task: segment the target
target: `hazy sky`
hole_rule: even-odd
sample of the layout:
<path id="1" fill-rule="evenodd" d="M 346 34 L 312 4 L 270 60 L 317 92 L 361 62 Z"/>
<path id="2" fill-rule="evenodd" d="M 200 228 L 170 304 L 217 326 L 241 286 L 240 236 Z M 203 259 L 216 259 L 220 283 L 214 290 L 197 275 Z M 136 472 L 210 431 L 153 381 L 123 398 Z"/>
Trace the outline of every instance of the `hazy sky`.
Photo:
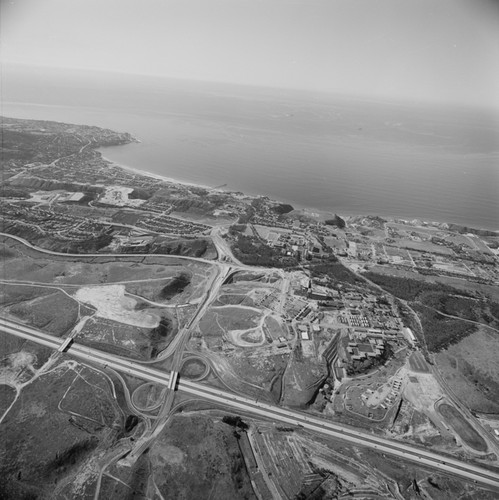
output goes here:
<path id="1" fill-rule="evenodd" d="M 499 2 L 493 0 L 11 0 L 1 0 L 0 40 L 3 60 L 18 63 L 111 70 L 183 78 L 329 91 L 382 98 L 453 101 L 499 107 Z"/>

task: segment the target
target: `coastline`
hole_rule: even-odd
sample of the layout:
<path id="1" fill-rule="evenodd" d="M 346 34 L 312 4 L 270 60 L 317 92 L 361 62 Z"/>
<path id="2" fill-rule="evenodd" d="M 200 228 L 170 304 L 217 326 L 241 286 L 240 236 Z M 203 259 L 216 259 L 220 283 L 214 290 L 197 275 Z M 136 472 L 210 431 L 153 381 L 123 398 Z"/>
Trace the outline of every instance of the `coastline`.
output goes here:
<path id="1" fill-rule="evenodd" d="M 105 156 L 102 152 L 103 147 L 96 150 L 101 154 L 102 159 L 111 164 L 117 167 L 139 176 L 147 177 L 156 179 L 164 182 L 183 185 L 193 187 L 202 188 L 214 191 L 218 191 L 217 190 L 205 185 L 184 181 L 179 180 L 168 177 L 148 171 L 144 170 L 117 162 Z M 136 142 L 140 142 L 138 139 Z"/>
<path id="2" fill-rule="evenodd" d="M 121 169 L 139 176 L 147 177 L 173 184 L 177 184 L 190 187 L 207 189 L 211 192 L 217 192 L 229 194 L 242 193 L 242 191 L 227 191 L 202 184 L 186 181 L 176 179 L 144 170 L 121 163 L 115 161 L 105 156 L 102 152 L 103 147 L 96 150 L 101 154 L 103 160 Z M 297 203 L 292 200 L 277 200 L 264 195 L 243 193 L 245 198 L 256 199 L 262 197 L 266 197 L 277 203 L 288 203 L 292 205 L 294 210 L 306 213 L 311 216 L 318 216 L 325 217 L 337 215 L 343 218 L 346 218 L 367 216 L 367 214 L 344 214 L 336 212 L 321 210 L 317 208 L 307 207 Z M 394 220 L 397 218 L 385 216 L 385 218 Z"/>
<path id="3" fill-rule="evenodd" d="M 195 160 L 199 160 L 199 154 L 190 162 L 189 150 L 179 149 L 186 154 L 185 161 L 186 168 L 178 168 L 170 173 L 173 177 L 164 176 L 161 158 L 162 151 L 152 149 L 152 156 L 156 155 L 160 159 L 155 163 L 149 164 L 147 156 L 132 152 L 130 158 L 125 154 L 117 154 L 116 161 L 108 157 L 107 147 L 97 148 L 106 160 L 136 174 L 167 182 L 213 190 L 214 185 L 229 181 L 229 186 L 218 192 L 241 192 L 249 198 L 264 196 L 306 211 L 323 214 L 346 214 L 350 217 L 372 215 L 389 219 L 418 220 L 441 224 L 451 224 L 499 232 L 499 222 L 494 214 L 497 210 L 497 198 L 494 183 L 497 178 L 495 167 L 492 172 L 488 166 L 483 172 L 472 173 L 471 166 L 466 163 L 452 167 L 462 178 L 462 172 L 470 174 L 456 188 L 465 186 L 460 192 L 447 189 L 429 189 L 416 197 L 411 194 L 408 198 L 400 195 L 395 180 L 390 191 L 383 186 L 369 184 L 371 177 L 362 177 L 365 169 L 352 172 L 338 160 L 340 167 L 338 182 L 330 186 L 321 182 L 321 172 L 314 170 L 315 178 L 301 188 L 297 177 L 287 177 L 286 169 L 281 169 L 278 176 L 272 175 L 270 179 L 259 183 L 248 182 L 248 176 L 240 178 L 236 170 L 229 180 L 222 177 L 218 183 L 208 175 L 198 176 L 194 168 Z M 91 124 L 113 130 L 129 130 L 134 139 L 141 137 L 141 145 L 148 147 L 158 140 L 157 136 L 148 137 L 151 123 L 133 114 L 120 114 L 118 124 L 113 113 L 104 115 L 102 108 L 58 105 L 9 102 L 3 114 L 22 119 L 31 119 L 57 121 L 62 123 Z M 265 168 L 256 166 L 253 172 L 244 161 L 242 166 L 251 172 L 251 176 L 265 177 Z M 429 186 L 445 185 L 445 178 L 437 176 Z M 420 176 L 425 179 L 431 177 L 431 172 L 424 170 Z M 401 179 L 401 192 L 405 193 L 403 184 L 409 182 Z M 290 190 L 284 186 L 292 182 L 295 188 Z M 280 158 L 279 162 L 285 163 L 287 158 Z M 227 169 L 232 165 L 222 165 Z M 109 154 L 113 156 L 112 148 Z"/>
<path id="4" fill-rule="evenodd" d="M 346 220 L 349 220 L 356 217 L 379 217 L 391 222 L 401 221 L 406 223 L 410 223 L 414 221 L 436 227 L 447 226 L 452 225 L 479 231 L 490 231 L 499 234 L 499 229 L 493 229 L 479 226 L 469 226 L 464 224 L 423 219 L 418 217 L 411 218 L 389 215 L 382 215 L 371 213 L 350 214 L 322 210 L 312 207 L 303 206 L 290 200 L 278 200 L 268 197 L 273 201 L 277 203 L 288 203 L 292 205 L 295 211 L 301 212 L 312 217 L 326 218 L 332 216 L 337 215 Z M 212 192 L 220 192 L 230 194 L 236 193 L 236 191 L 226 191 L 201 184 L 176 179 L 144 170 L 117 162 L 105 156 L 102 151 L 103 147 L 96 150 L 101 154 L 103 160 L 117 167 L 134 174 L 140 176 L 152 178 L 163 182 L 181 185 L 189 187 L 206 189 Z M 256 199 L 264 195 L 256 195 L 243 193 L 246 198 L 251 198 Z"/>
<path id="5" fill-rule="evenodd" d="M 255 199 L 261 197 L 266 197 L 277 203 L 291 204 L 295 210 L 308 214 L 317 214 L 318 217 L 325 218 L 338 215 L 346 219 L 350 219 L 356 217 L 379 217 L 391 221 L 418 221 L 434 226 L 458 226 L 471 229 L 489 231 L 499 234 L 499 223 L 495 224 L 486 223 L 484 224 L 477 223 L 471 220 L 466 220 L 455 218 L 445 219 L 447 218 L 436 219 L 430 215 L 426 216 L 407 212 L 395 214 L 392 212 L 387 212 L 367 209 L 363 210 L 344 210 L 340 207 L 335 208 L 323 207 L 316 207 L 308 205 L 290 198 L 268 194 L 264 194 L 257 192 L 249 192 L 242 187 L 238 187 L 232 190 L 217 189 L 207 184 L 186 180 L 182 180 L 149 171 L 144 169 L 131 166 L 124 163 L 122 157 L 116 160 L 104 155 L 105 147 L 97 149 L 105 160 L 111 163 L 137 175 L 141 175 L 170 183 L 206 189 L 212 192 L 231 193 L 243 193 L 245 197 Z M 127 145 L 123 144 L 120 148 Z"/>

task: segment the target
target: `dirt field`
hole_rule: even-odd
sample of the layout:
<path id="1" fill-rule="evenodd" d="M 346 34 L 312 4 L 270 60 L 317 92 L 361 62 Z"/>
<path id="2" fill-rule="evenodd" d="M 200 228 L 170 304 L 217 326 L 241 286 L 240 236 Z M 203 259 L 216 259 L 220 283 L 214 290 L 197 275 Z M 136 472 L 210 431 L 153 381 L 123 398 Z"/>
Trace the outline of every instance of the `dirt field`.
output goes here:
<path id="1" fill-rule="evenodd" d="M 223 294 L 217 297 L 217 301 L 215 303 L 216 306 L 231 305 L 238 305 L 242 303 L 246 299 L 246 295 L 242 294 Z M 252 304 L 248 304 L 246 305 L 250 305 Z"/>
<path id="2" fill-rule="evenodd" d="M 289 334 L 287 328 L 280 322 L 274 317 L 268 316 L 265 320 L 264 324 L 269 334 L 274 341 L 278 341 L 281 337 L 288 338 Z"/>
<path id="3" fill-rule="evenodd" d="M 281 401 L 283 405 L 302 408 L 313 402 L 314 397 L 320 387 L 325 380 L 328 374 L 326 362 L 322 359 L 312 358 L 302 356 L 295 351 L 292 355 L 283 376 L 283 388 Z"/>
<path id="4" fill-rule="evenodd" d="M 478 451 L 483 452 L 487 451 L 487 445 L 483 439 L 466 420 L 462 414 L 455 408 L 449 404 L 443 403 L 438 406 L 438 411 L 446 421 L 460 437 L 465 444 Z"/>
<path id="5" fill-rule="evenodd" d="M 282 349 L 262 347 L 247 349 L 239 349 L 232 347 L 221 354 L 217 349 L 209 350 L 198 345 L 191 341 L 189 348 L 192 352 L 200 348 L 205 358 L 210 360 L 212 369 L 206 381 L 209 385 L 230 388 L 237 392 L 243 393 L 248 397 L 262 400 L 278 404 L 281 394 L 281 379 L 289 358 L 289 353 Z"/>
<path id="6" fill-rule="evenodd" d="M 412 371 L 419 373 L 429 373 L 429 368 L 423 356 L 420 351 L 415 351 L 409 358 L 409 363 Z"/>
<path id="7" fill-rule="evenodd" d="M 138 310 L 136 300 L 125 295 L 125 289 L 124 285 L 106 285 L 108 286 L 88 287 L 83 287 L 78 289 L 74 295 L 75 300 L 82 302 L 90 306 L 96 310 L 95 316 L 101 318 L 110 320 L 141 328 L 154 328 L 158 326 L 159 322 L 159 317 L 144 310 Z"/>
<path id="8" fill-rule="evenodd" d="M 405 278 L 416 279 L 420 278 L 422 276 L 406 267 L 402 269 L 391 266 L 390 267 L 378 265 L 374 265 L 369 268 L 369 270 L 375 273 Z"/>
<path id="9" fill-rule="evenodd" d="M 156 358 L 160 352 L 166 348 L 178 331 L 176 321 L 165 312 L 161 312 L 162 316 L 158 316 L 158 326 L 151 328 L 140 327 L 105 318 L 92 318 L 86 322 L 77 337 L 77 342 L 87 345 L 96 347 L 107 352 L 111 352 L 128 357 L 147 360 Z"/>
<path id="10" fill-rule="evenodd" d="M 214 270 L 211 266 L 195 263 L 184 263 L 183 265 L 174 267 L 166 267 L 172 275 L 167 279 L 162 279 L 158 277 L 153 280 L 142 279 L 141 281 L 125 283 L 127 292 L 157 302 L 168 304 L 180 304 L 199 300 L 206 291 L 206 280 L 210 279 Z"/>
<path id="11" fill-rule="evenodd" d="M 472 409 L 486 413 L 499 413 L 499 403 L 496 398 L 499 391 L 499 366 L 497 362 L 497 352 L 499 352 L 499 336 L 483 328 L 482 330 L 462 340 L 456 344 L 436 355 L 436 363 L 443 377 L 454 393 Z"/>
<path id="12" fill-rule="evenodd" d="M 211 307 L 204 316 L 199 324 L 199 330 L 202 336 L 209 338 L 213 338 L 220 342 L 227 341 L 238 347 L 253 347 L 265 344 L 265 336 L 262 329 L 263 319 L 261 311 L 253 308 L 240 307 L 236 306 L 220 306 L 216 307 Z M 210 345 L 216 345 L 211 342 Z"/>

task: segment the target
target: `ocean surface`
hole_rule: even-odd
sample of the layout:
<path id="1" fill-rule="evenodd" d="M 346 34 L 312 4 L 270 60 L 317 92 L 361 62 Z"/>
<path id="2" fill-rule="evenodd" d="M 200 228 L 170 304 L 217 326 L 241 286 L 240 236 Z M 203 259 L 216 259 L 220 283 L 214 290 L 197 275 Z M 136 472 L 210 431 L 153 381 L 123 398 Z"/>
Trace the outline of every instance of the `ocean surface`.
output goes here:
<path id="1" fill-rule="evenodd" d="M 345 215 L 366 214 L 457 223 L 499 230 L 499 116 L 488 110 L 409 103 L 386 103 L 321 94 L 214 84 L 163 80 L 155 78 L 83 74 L 48 74 L 42 71 L 26 74 L 21 71 L 4 79 L 2 115 L 94 125 L 132 133 L 141 143 L 101 149 L 103 156 L 120 164 L 183 181 L 252 194 L 261 194 L 293 205 Z"/>

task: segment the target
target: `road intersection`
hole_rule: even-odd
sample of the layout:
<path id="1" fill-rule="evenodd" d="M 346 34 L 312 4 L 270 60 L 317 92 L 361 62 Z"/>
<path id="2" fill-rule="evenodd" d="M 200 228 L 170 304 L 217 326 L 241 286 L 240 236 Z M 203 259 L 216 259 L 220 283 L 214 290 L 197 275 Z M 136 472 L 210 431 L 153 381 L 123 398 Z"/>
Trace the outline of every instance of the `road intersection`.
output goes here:
<path id="1" fill-rule="evenodd" d="M 234 394 L 223 390 L 187 380 L 177 379 L 177 390 L 212 402 L 217 405 L 278 422 L 293 425 L 321 435 L 343 440 L 355 445 L 371 448 L 381 453 L 419 464 L 441 472 L 453 474 L 465 479 L 499 490 L 499 471 L 491 470 L 417 447 L 395 441 L 339 424 L 298 411 L 280 407 Z M 177 372 L 171 374 L 132 360 L 126 359 L 75 343 L 66 350 L 69 355 L 149 381 L 167 386 L 171 385 L 171 377 L 177 377 Z M 64 341 L 29 327 L 4 319 L 0 319 L 0 330 L 57 350 Z"/>

